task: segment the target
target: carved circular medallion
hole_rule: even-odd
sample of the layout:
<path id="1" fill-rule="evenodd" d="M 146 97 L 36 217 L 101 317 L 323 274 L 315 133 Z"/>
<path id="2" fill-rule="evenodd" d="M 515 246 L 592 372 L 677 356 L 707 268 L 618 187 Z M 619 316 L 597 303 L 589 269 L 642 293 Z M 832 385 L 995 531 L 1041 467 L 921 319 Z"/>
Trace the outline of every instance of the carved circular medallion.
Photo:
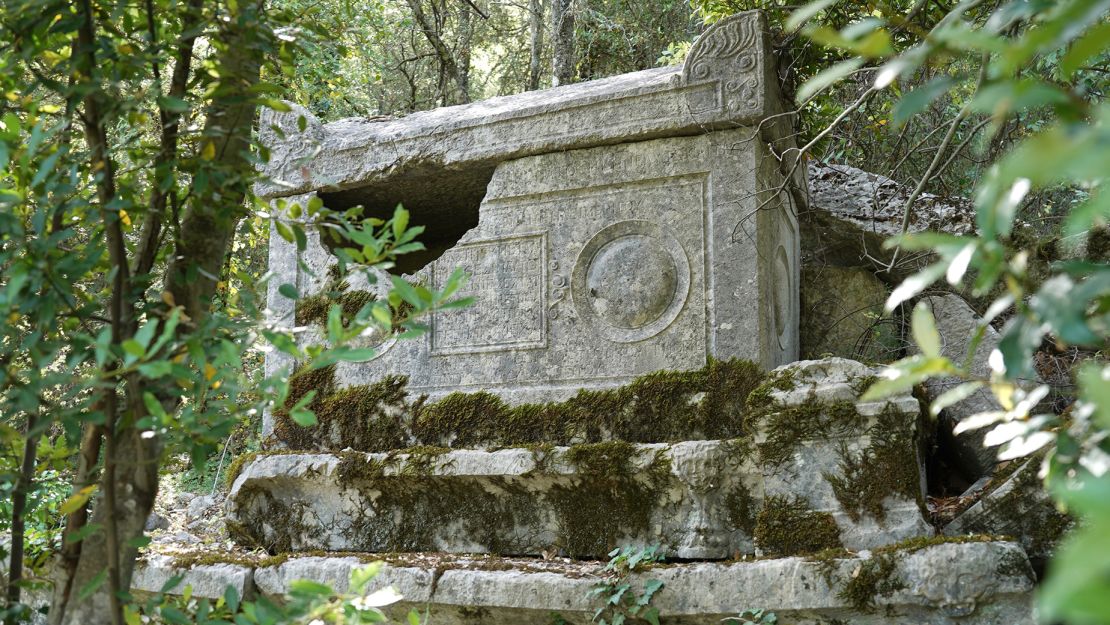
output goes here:
<path id="1" fill-rule="evenodd" d="M 616 342 L 634 342 L 654 336 L 670 325 L 680 313 L 688 295 L 690 284 L 690 266 L 684 250 L 674 237 L 652 222 L 633 220 L 613 224 L 599 231 L 585 246 L 579 256 L 572 274 L 572 293 L 577 311 L 583 319 L 594 323 L 599 333 Z"/>

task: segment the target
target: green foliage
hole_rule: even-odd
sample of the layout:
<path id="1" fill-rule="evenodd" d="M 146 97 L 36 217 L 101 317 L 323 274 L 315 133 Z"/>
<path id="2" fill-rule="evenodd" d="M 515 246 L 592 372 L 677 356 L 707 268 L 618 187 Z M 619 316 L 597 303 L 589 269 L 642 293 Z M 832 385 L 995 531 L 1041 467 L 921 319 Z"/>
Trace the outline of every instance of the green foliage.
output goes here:
<path id="1" fill-rule="evenodd" d="M 663 559 L 658 546 L 639 548 L 626 546 L 613 550 L 609 555 L 610 559 L 605 568 L 606 579 L 598 584 L 590 591 L 589 596 L 602 601 L 602 606 L 595 610 L 592 620 L 600 625 L 622 625 L 626 623 L 649 623 L 653 625 L 659 625 L 659 610 L 650 605 L 653 598 L 664 586 L 663 582 L 653 579 L 649 579 L 640 584 L 633 583 L 630 576 Z"/>
<path id="2" fill-rule="evenodd" d="M 151 622 L 161 625 L 211 625 L 236 623 L 266 625 L 305 623 L 320 625 L 360 625 L 388 622 L 382 609 L 403 599 L 393 586 L 371 591 L 370 584 L 380 573 L 383 563 L 376 562 L 365 567 L 352 569 L 346 593 L 337 593 L 329 585 L 304 580 L 292 582 L 283 601 L 279 603 L 263 598 L 245 602 L 230 585 L 217 600 L 193 597 L 191 586 L 180 588 L 182 578 L 172 578 L 164 586 L 161 592 L 142 604 L 127 608 L 124 613 L 125 623 Z M 419 625 L 422 619 L 413 610 L 406 619 L 410 625 Z M 166 595 L 172 591 L 180 594 Z"/>
<path id="3" fill-rule="evenodd" d="M 735 617 L 726 618 L 723 622 L 732 625 L 777 625 L 778 621 L 777 615 L 772 612 L 767 612 L 761 609 L 755 610 L 746 610 Z"/>
<path id="4" fill-rule="evenodd" d="M 985 387 L 993 392 L 1002 410 L 969 417 L 958 425 L 955 433 L 991 426 L 984 443 L 1000 448 L 999 459 L 1013 459 L 1048 447 L 1043 470 L 1050 492 L 1081 521 L 1053 560 L 1040 595 L 1040 616 L 1045 622 L 1098 623 L 1110 618 L 1110 562 L 1098 556 L 1110 549 L 1110 394 L 1110 369 L 1103 356 L 1090 358 L 1075 369 L 1078 392 L 1065 418 L 1039 407 L 1051 388 L 1035 383 L 1035 356 L 1045 342 L 1094 354 L 1110 345 L 1110 268 L 1095 244 L 1097 231 L 1110 223 L 1110 207 L 1105 190 L 1110 159 L 1110 109 L 1103 99 L 1110 40 L 1105 35 L 1108 3 L 1075 0 L 1044 3 L 964 3 L 928 22 L 910 21 L 883 8 L 866 21 L 842 26 L 829 23 L 836 10 L 829 2 L 813 3 L 795 13 L 794 22 L 810 40 L 847 55 L 856 68 L 873 62 L 877 66 L 865 95 L 893 92 L 895 125 L 910 124 L 940 97 L 960 105 L 919 188 L 950 163 L 942 161 L 955 132 L 978 114 L 999 148 L 982 154 L 989 166 L 974 190 L 978 237 L 925 233 L 899 237 L 887 243 L 900 251 L 929 253 L 931 262 L 894 290 L 886 307 L 892 311 L 942 280 L 989 303 L 966 359 L 960 362 L 944 357 L 931 312 L 919 302 L 913 311 L 913 335 L 922 353 L 896 362 L 863 398 L 876 399 L 941 374 L 966 380 L 933 403 L 933 414 Z M 1062 195 L 1072 198 L 1062 216 L 1062 234 L 1074 250 L 1087 240 L 1087 253 L 1034 272 L 1030 260 L 1038 250 L 1022 242 L 1020 215 L 1039 199 Z M 999 347 L 990 357 L 991 376 L 973 376 L 968 364 L 988 324 L 1004 318 Z M 815 94 L 842 81 L 841 67 L 834 66 L 810 78 L 806 91 Z M 902 95 L 899 84 L 917 80 L 940 62 L 952 68 Z M 881 564 L 868 579 L 883 577 Z"/>

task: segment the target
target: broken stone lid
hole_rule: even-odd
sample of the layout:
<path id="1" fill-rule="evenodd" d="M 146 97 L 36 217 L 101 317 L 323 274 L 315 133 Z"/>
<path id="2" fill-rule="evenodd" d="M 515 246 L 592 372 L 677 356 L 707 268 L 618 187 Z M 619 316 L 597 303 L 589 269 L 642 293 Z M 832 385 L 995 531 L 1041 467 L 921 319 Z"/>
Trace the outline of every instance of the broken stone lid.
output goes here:
<path id="1" fill-rule="evenodd" d="M 596 81 L 503 97 L 386 120 L 348 119 L 321 125 L 303 109 L 263 115 L 262 135 L 272 154 L 257 192 L 273 201 L 305 202 L 314 195 L 334 210 L 362 206 L 366 214 L 388 217 L 399 203 L 411 212 L 411 224 L 428 226 L 421 239 L 429 251 L 403 258 L 395 270 L 437 288 L 460 266 L 471 276 L 459 295 L 475 297 L 472 307 L 435 314 L 424 338 L 383 342 L 372 362 L 339 364 L 335 375 L 341 384 L 365 383 L 388 374 L 407 374 L 411 391 L 437 397 L 453 391 L 488 390 L 514 402 L 563 399 L 581 388 L 615 387 L 652 370 L 698 370 L 710 358 L 747 358 L 768 369 L 797 359 L 798 287 L 797 187 L 804 184 L 804 167 L 791 168 L 781 152 L 792 144 L 776 113 L 782 110 L 762 15 L 748 11 L 716 23 L 697 40 L 683 66 L 653 69 Z M 304 253 L 275 235 L 272 241 L 270 309 L 292 323 L 296 305 L 277 292 L 287 282 L 307 296 L 324 291 L 335 259 L 312 234 Z M 373 290 L 360 275 L 349 278 L 349 291 Z M 292 364 L 275 355 L 268 363 L 271 370 Z"/>

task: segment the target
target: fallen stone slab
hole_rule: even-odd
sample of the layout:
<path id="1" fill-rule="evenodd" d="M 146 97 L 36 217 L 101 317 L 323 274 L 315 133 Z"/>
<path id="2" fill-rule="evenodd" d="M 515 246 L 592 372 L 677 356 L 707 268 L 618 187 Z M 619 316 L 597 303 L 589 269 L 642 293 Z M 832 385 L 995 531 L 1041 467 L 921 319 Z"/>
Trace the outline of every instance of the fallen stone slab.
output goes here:
<path id="1" fill-rule="evenodd" d="M 602 557 L 620 544 L 661 544 L 677 558 L 722 559 L 738 554 L 787 555 L 837 547 L 862 550 L 932 533 L 919 508 L 923 490 L 917 438 L 919 406 L 909 394 L 884 402 L 862 403 L 857 399 L 875 370 L 850 360 L 805 361 L 778 369 L 750 395 L 749 435 L 737 439 L 644 444 L 615 441 L 558 447 L 540 446 L 495 450 L 420 448 L 383 453 L 274 453 L 258 455 L 243 465 L 228 496 L 228 525 L 239 542 L 275 553 L 291 551 L 447 552 L 516 555 L 563 553 L 578 557 Z"/>
<path id="2" fill-rule="evenodd" d="M 170 554 L 151 554 L 136 562 L 132 580 L 132 590 L 147 593 L 160 593 L 181 594 L 187 586 L 194 597 L 215 599 L 224 596 L 228 587 L 232 587 L 240 598 L 251 595 L 254 590 L 253 580 L 254 570 L 251 566 L 230 563 L 196 564 L 177 564 L 175 556 Z"/>
<path id="3" fill-rule="evenodd" d="M 987 533 L 1012 537 L 1021 544 L 1035 564 L 1043 564 L 1050 558 L 1058 542 L 1073 523 L 1071 517 L 1059 511 L 1044 487 L 1038 473 L 1042 460 L 1038 457 L 1023 461 L 1014 461 L 1016 467 L 1008 471 L 998 470 L 1002 475 L 998 476 L 977 501 L 942 528 L 946 536 Z"/>
<path id="4" fill-rule="evenodd" d="M 816 210 L 826 211 L 839 219 L 853 224 L 865 231 L 885 237 L 900 235 L 905 203 L 912 194 L 913 189 L 888 177 L 845 165 L 810 160 L 806 164 L 811 207 Z M 924 193 L 915 200 L 913 214 L 907 228 L 909 232 L 936 231 L 960 235 L 974 234 L 975 230 L 975 211 L 971 200 L 957 197 L 951 198 Z"/>
<path id="5" fill-rule="evenodd" d="M 923 298 L 932 311 L 941 340 L 941 354 L 957 363 L 965 362 L 973 339 L 982 327 L 983 335 L 970 361 L 969 371 L 973 375 L 987 379 L 992 373 L 988 360 L 1001 341 L 1000 335 L 990 324 L 983 325 L 982 320 L 963 298 L 955 294 Z M 948 443 L 955 452 L 956 463 L 970 481 L 990 474 L 997 463 L 998 448 L 984 446 L 984 438 L 991 428 L 981 428 L 954 435 L 951 430 L 961 421 L 978 413 L 1002 411 L 1002 407 L 989 388 L 981 388 L 970 396 L 942 410 L 939 419 L 938 435 L 949 438 Z M 925 398 L 931 402 L 963 381 L 956 377 L 931 378 L 923 383 Z"/>
<path id="6" fill-rule="evenodd" d="M 693 563 L 660 565 L 632 575 L 628 580 L 635 593 L 650 579 L 664 583 L 650 604 L 660 611 L 662 623 L 677 625 L 716 625 L 749 609 L 762 609 L 776 614 L 783 623 L 814 625 L 821 623 L 924 625 L 1031 625 L 1032 573 L 1021 547 L 1009 542 L 975 542 L 940 544 L 919 543 L 865 554 L 830 556 L 819 559 L 791 558 L 732 563 Z M 550 625 L 555 617 L 574 625 L 588 624 L 603 601 L 590 593 L 604 578 L 598 566 L 558 562 L 436 557 L 431 563 L 391 556 L 374 584 L 378 587 L 393 585 L 406 599 L 390 609 L 399 620 L 410 608 L 426 614 L 438 625 L 459 625 L 479 622 L 485 625 Z M 309 579 L 331 585 L 342 593 L 352 569 L 365 565 L 374 556 L 296 557 L 256 571 L 255 577 L 260 593 L 280 597 L 294 580 Z"/>

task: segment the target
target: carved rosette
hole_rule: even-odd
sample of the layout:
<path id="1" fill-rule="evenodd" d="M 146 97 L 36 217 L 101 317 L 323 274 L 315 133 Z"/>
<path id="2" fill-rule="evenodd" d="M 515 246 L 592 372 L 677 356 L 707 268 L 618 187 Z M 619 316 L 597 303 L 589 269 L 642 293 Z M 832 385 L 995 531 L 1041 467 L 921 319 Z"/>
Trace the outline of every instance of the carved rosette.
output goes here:
<path id="1" fill-rule="evenodd" d="M 761 104 L 762 75 L 761 66 L 762 58 L 761 25 L 757 12 L 747 12 L 731 16 L 714 24 L 693 44 L 683 68 L 683 82 L 688 85 L 713 81 L 720 82 L 720 112 L 729 117 L 760 112 Z"/>

